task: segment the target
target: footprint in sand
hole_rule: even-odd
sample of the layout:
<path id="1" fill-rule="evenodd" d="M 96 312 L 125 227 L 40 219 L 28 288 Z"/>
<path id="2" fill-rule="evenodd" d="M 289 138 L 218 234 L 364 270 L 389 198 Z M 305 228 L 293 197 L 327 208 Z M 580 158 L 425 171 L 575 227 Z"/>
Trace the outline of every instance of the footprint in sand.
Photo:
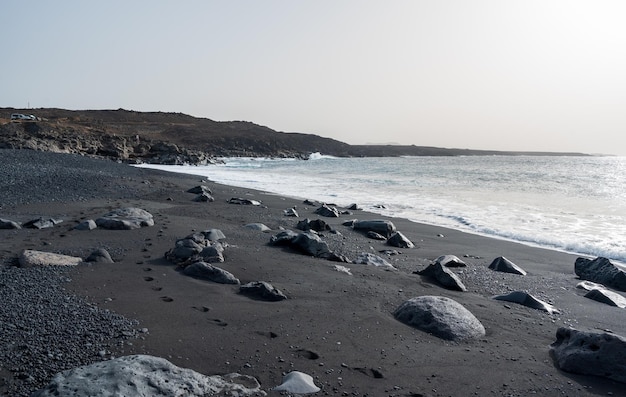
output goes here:
<path id="1" fill-rule="evenodd" d="M 162 289 L 162 287 L 159 287 L 155 286 L 151 288 L 155 291 L 161 291 Z"/>
<path id="2" fill-rule="evenodd" d="M 147 272 L 149 271 L 152 271 L 152 268 L 148 267 L 143 268 L 143 270 Z"/>
<path id="3" fill-rule="evenodd" d="M 154 281 L 154 278 L 152 277 L 147 276 L 143 278 L 145 281 L 149 282 Z"/>
<path id="4" fill-rule="evenodd" d="M 165 302 L 172 302 L 174 299 L 170 297 L 166 296 L 162 296 L 164 297 L 161 297 L 161 300 Z"/>
<path id="5" fill-rule="evenodd" d="M 319 358 L 319 354 L 313 351 L 304 349 L 300 349 L 296 351 L 296 355 L 300 357 L 306 358 L 311 360 L 315 360 Z"/>
<path id="6" fill-rule="evenodd" d="M 210 311 L 210 308 L 205 306 L 200 307 L 194 306 L 192 308 L 201 312 L 206 312 Z"/>

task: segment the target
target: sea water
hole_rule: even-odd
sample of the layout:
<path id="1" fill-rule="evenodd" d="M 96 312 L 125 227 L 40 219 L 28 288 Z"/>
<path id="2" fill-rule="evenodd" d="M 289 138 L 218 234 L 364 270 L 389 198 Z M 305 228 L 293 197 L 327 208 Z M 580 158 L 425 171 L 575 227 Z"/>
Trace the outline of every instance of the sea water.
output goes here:
<path id="1" fill-rule="evenodd" d="M 622 263 L 626 262 L 626 157 L 580 156 L 499 156 L 340 158 L 315 154 L 309 160 L 240 158 L 224 158 L 224 164 L 201 166 L 142 165 L 147 167 L 176 172 L 201 175 L 219 183 L 256 189 L 293 197 L 312 199 L 343 206 L 355 203 L 372 212 L 537 246 L 596 257 L 603 256 Z"/>

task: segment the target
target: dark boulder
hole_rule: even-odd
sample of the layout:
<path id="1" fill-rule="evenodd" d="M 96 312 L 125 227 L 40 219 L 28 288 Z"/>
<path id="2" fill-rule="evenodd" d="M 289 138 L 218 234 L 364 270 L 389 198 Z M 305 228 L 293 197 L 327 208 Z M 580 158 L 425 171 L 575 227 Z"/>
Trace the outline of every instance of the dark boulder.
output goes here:
<path id="1" fill-rule="evenodd" d="M 292 240 L 291 245 L 299 250 L 304 253 L 310 255 L 317 257 L 327 257 L 332 253 L 327 243 L 323 241 L 318 235 L 311 232 L 304 232 L 299 234 Z"/>
<path id="2" fill-rule="evenodd" d="M 327 217 L 339 217 L 340 215 L 338 210 L 334 207 L 324 204 L 314 211 L 315 215 L 316 214 Z"/>
<path id="3" fill-rule="evenodd" d="M 461 291 L 467 291 L 467 289 L 462 282 L 459 277 L 448 268 L 444 266 L 439 262 L 435 262 L 422 271 L 418 272 L 419 275 L 431 278 L 446 289 Z"/>
<path id="4" fill-rule="evenodd" d="M 101 248 L 94 250 L 85 260 L 85 262 L 110 263 L 114 263 L 114 262 L 109 253 L 106 249 L 102 248 Z"/>
<path id="5" fill-rule="evenodd" d="M 20 224 L 14 221 L 4 219 L 0 219 L 0 229 L 19 229 L 21 228 Z"/>
<path id="6" fill-rule="evenodd" d="M 243 205 L 260 206 L 262 202 L 255 200 L 243 198 L 232 198 L 228 200 L 228 203 L 232 204 Z"/>
<path id="7" fill-rule="evenodd" d="M 414 248 L 414 244 L 403 234 L 400 232 L 395 232 L 395 233 L 391 235 L 387 241 L 387 245 L 388 244 L 395 247 L 402 248 Z"/>
<path id="8" fill-rule="evenodd" d="M 290 245 L 293 241 L 299 234 L 291 230 L 285 230 L 271 237 L 269 244 L 274 246 L 285 245 Z"/>
<path id="9" fill-rule="evenodd" d="M 198 202 L 214 202 L 214 197 L 210 194 L 206 192 L 205 192 L 198 194 L 193 200 L 193 201 Z"/>
<path id="10" fill-rule="evenodd" d="M 365 231 L 363 232 L 373 231 L 380 234 L 388 239 L 396 230 L 395 225 L 391 221 L 385 220 L 365 220 L 363 221 L 357 221 L 353 223 L 353 228 L 356 230 Z"/>
<path id="11" fill-rule="evenodd" d="M 521 268 L 506 258 L 502 256 L 493 260 L 489 266 L 489 269 L 496 271 L 521 275 L 525 275 L 528 273 Z"/>
<path id="12" fill-rule="evenodd" d="M 592 260 L 580 257 L 575 262 L 575 272 L 581 279 L 596 282 L 621 291 L 626 291 L 626 273 L 615 265 L 611 263 L 609 259 L 601 257 Z"/>
<path id="13" fill-rule="evenodd" d="M 557 330 L 556 340 L 551 346 L 551 353 L 558 367 L 564 371 L 578 374 L 599 376 L 621 382 L 626 384 L 626 338 L 618 335 L 605 332 L 588 332 L 562 327 Z"/>
<path id="14" fill-rule="evenodd" d="M 300 230 L 306 231 L 313 230 L 317 232 L 330 231 L 331 227 L 324 220 L 318 219 L 312 221 L 307 218 L 297 223 L 296 228 Z"/>
<path id="15" fill-rule="evenodd" d="M 208 186 L 204 185 L 200 185 L 196 186 L 187 190 L 188 193 L 199 194 L 207 193 L 209 195 L 213 194 L 212 193 L 211 189 Z"/>
<path id="16" fill-rule="evenodd" d="M 371 239 L 383 241 L 388 239 L 386 237 L 376 232 L 372 231 L 368 231 L 366 234 L 367 237 Z"/>
<path id="17" fill-rule="evenodd" d="M 549 314 L 560 313 L 559 310 L 550 304 L 541 300 L 526 292 L 522 291 L 516 291 L 511 293 L 503 295 L 494 296 L 493 299 L 498 300 L 511 302 L 520 304 L 527 307 L 548 312 Z"/>
<path id="18" fill-rule="evenodd" d="M 602 288 L 596 288 L 592 289 L 584 295 L 585 297 L 608 305 L 617 307 L 622 308 L 626 308 L 626 299 L 622 295 L 612 291 Z"/>
<path id="19" fill-rule="evenodd" d="M 441 263 L 443 266 L 448 267 L 466 267 L 467 265 L 466 263 L 456 256 L 454 255 L 442 255 L 437 258 L 436 258 L 434 262 L 437 263 Z"/>

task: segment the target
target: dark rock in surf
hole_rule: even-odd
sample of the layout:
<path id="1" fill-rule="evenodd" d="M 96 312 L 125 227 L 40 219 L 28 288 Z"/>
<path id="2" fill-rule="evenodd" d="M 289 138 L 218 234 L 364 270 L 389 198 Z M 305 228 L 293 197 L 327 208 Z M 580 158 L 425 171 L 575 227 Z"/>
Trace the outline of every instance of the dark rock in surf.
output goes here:
<path id="1" fill-rule="evenodd" d="M 387 244 L 395 247 L 402 248 L 414 248 L 414 244 L 403 234 L 400 232 L 395 232 L 395 233 L 391 235 L 387 241 Z"/>
<path id="2" fill-rule="evenodd" d="M 541 300 L 526 292 L 522 291 L 516 291 L 511 293 L 503 295 L 494 296 L 493 299 L 498 300 L 511 302 L 520 304 L 527 307 L 548 312 L 550 314 L 560 313 L 559 310 L 550 304 Z"/>
<path id="3" fill-rule="evenodd" d="M 528 273 L 521 268 L 506 258 L 501 256 L 493 260 L 489 266 L 489 269 L 496 271 L 521 275 L 525 275 Z"/>
<path id="4" fill-rule="evenodd" d="M 396 231 L 395 225 L 391 221 L 385 220 L 366 220 L 362 221 L 357 221 L 353 223 L 353 228 L 356 230 L 365 231 L 363 232 L 373 231 L 382 235 L 388 238 Z"/>
<path id="5" fill-rule="evenodd" d="M 362 207 L 361 207 L 355 203 L 352 204 L 347 207 L 345 207 L 349 210 L 362 210 Z"/>
<path id="6" fill-rule="evenodd" d="M 626 291 L 626 273 L 615 265 L 608 259 L 603 257 L 599 257 L 593 260 L 581 257 L 575 260 L 575 272 L 581 279 L 596 282 L 621 291 Z"/>
<path id="7" fill-rule="evenodd" d="M 314 211 L 315 215 L 316 214 L 327 217 L 339 217 L 340 215 L 338 210 L 334 207 L 324 204 Z"/>
<path id="8" fill-rule="evenodd" d="M 551 346 L 550 351 L 557 365 L 561 370 L 572 373 L 598 376 L 614 380 L 619 382 L 626 383 L 626 338 L 616 334 L 582 331 L 562 327 L 557 330 L 556 340 Z"/>
<path id="9" fill-rule="evenodd" d="M 436 263 L 431 264 L 425 269 L 416 273 L 420 275 L 431 278 L 432 279 L 442 286 L 447 289 L 459 291 L 467 291 L 467 289 L 464 285 L 459 277 L 448 268 L 444 266 L 438 262 L 434 262 Z"/>
<path id="10" fill-rule="evenodd" d="M 444 339 L 457 341 L 477 338 L 485 336 L 485 328 L 481 323 L 472 313 L 459 303 L 449 298 L 438 296 L 421 296 L 407 300 L 403 303 L 395 310 L 393 314 L 396 319 L 406 324 Z"/>
<path id="11" fill-rule="evenodd" d="M 106 249 L 102 248 L 99 248 L 92 252 L 85 260 L 85 262 L 109 263 L 114 263 L 114 262 L 109 253 Z"/>
<path id="12" fill-rule="evenodd" d="M 183 269 L 183 274 L 196 278 L 223 284 L 238 284 L 241 282 L 232 274 L 225 270 L 205 262 L 200 261 L 191 264 Z"/>
<path id="13" fill-rule="evenodd" d="M 287 296 L 269 283 L 262 281 L 254 281 L 240 286 L 240 293 L 244 295 L 248 296 L 254 299 L 273 302 L 287 299 Z"/>

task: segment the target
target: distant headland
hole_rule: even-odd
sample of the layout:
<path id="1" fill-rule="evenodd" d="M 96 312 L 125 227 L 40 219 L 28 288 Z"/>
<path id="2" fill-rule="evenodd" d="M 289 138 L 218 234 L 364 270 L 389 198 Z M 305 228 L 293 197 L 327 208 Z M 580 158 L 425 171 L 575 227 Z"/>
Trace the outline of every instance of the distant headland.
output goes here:
<path id="1" fill-rule="evenodd" d="M 410 145 L 351 145 L 340 141 L 311 134 L 278 131 L 246 121 L 215 121 L 205 118 L 198 118 L 180 113 L 154 112 L 140 112 L 121 109 L 113 110 L 68 110 L 52 108 L 26 109 L 0 108 L 0 148 L 25 149 L 71 153 L 101 157 L 129 163 L 192 164 L 204 164 L 214 162 L 221 157 L 291 157 L 307 159 L 312 152 L 340 157 L 452 156 L 489 155 L 535 155 L 588 156 L 583 153 L 533 152 L 521 152 L 444 148 Z M 15 117 L 11 118 L 12 114 L 34 116 L 26 119 Z"/>

